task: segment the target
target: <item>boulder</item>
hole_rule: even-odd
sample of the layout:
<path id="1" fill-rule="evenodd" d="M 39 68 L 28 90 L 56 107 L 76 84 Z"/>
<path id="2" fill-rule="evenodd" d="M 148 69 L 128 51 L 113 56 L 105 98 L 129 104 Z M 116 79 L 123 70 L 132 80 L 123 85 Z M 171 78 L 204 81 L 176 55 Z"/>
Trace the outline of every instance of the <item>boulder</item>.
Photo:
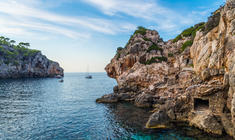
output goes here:
<path id="1" fill-rule="evenodd" d="M 139 94 L 136 98 L 135 101 L 135 105 L 139 107 L 152 107 L 153 100 L 153 96 L 148 94 L 142 93 L 143 94 Z"/>
<path id="2" fill-rule="evenodd" d="M 169 118 L 166 112 L 164 111 L 166 110 L 160 110 L 152 114 L 149 118 L 148 122 L 146 124 L 146 128 L 169 128 Z"/>
<path id="3" fill-rule="evenodd" d="M 118 102 L 118 98 L 117 95 L 116 95 L 112 93 L 110 94 L 104 95 L 100 98 L 96 99 L 96 102 L 99 103 L 114 103 Z"/>
<path id="4" fill-rule="evenodd" d="M 201 112 L 196 112 L 195 116 L 189 121 L 190 123 L 190 125 L 194 126 L 200 129 L 202 129 L 207 132 L 210 133 L 218 135 L 222 135 L 223 128 L 222 125 L 213 114 L 209 111 L 203 111 Z"/>

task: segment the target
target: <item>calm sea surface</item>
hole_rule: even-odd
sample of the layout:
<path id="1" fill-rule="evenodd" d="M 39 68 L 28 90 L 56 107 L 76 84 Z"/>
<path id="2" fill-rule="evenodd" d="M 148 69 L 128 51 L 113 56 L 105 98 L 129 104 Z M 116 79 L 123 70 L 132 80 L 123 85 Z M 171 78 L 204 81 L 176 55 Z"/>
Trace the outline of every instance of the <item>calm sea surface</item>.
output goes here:
<path id="1" fill-rule="evenodd" d="M 137 108 L 130 104 L 123 103 L 115 104 L 96 104 L 95 99 L 105 94 L 112 92 L 112 88 L 116 84 L 115 80 L 108 78 L 105 73 L 93 73 L 93 79 L 85 79 L 85 73 L 66 73 L 64 79 L 63 83 L 58 82 L 58 79 L 49 78 L 33 79 L 5 80 L 0 80 L 0 140 L 104 140 L 109 139 L 116 140 L 127 140 L 131 139 L 136 140 L 150 140 L 154 139 L 161 140 L 189 140 L 197 138 L 195 137 L 210 139 L 210 137 L 192 128 L 182 127 L 169 130 L 145 130 L 144 125 L 148 118 L 150 110 L 141 109 Z"/>

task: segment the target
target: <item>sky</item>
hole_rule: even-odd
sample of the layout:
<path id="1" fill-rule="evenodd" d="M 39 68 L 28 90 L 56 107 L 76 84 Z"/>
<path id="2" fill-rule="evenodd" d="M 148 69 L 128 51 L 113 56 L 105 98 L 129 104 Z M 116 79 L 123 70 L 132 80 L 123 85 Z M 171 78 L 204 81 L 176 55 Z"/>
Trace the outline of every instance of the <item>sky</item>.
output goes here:
<path id="1" fill-rule="evenodd" d="M 116 52 L 116 47 L 125 46 L 130 36 L 138 26 L 143 26 L 147 28 L 157 30 L 162 38 L 166 41 L 175 37 L 183 30 L 197 23 L 207 20 L 207 17 L 221 5 L 224 4 L 225 0 L 0 0 L 0 36 L 8 37 L 18 42 L 28 42 L 32 45 L 30 48 L 39 50 L 50 59 L 59 62 L 66 72 L 86 72 L 88 66 L 90 72 L 104 72 L 104 69 Z"/>

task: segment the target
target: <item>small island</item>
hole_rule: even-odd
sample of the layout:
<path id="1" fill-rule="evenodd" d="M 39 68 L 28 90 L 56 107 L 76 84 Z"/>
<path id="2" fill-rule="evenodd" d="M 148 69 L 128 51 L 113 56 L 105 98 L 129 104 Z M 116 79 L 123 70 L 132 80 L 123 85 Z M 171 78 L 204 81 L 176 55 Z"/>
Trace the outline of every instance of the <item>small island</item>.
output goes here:
<path id="1" fill-rule="evenodd" d="M 63 68 L 60 67 L 58 63 L 53 61 L 49 60 L 46 56 L 42 55 L 41 51 L 32 49 L 29 49 L 30 45 L 29 43 L 20 42 L 20 43 L 16 45 L 16 41 L 10 39 L 2 36 L 0 38 L 0 70 L 1 68 L 0 74 L 0 78 L 20 78 L 41 77 L 48 77 L 63 76 Z"/>
<path id="2" fill-rule="evenodd" d="M 146 128 L 170 128 L 173 122 L 186 122 L 189 126 L 194 126 L 208 133 L 216 135 L 223 135 L 225 133 L 231 136 L 235 137 L 235 97 L 234 91 L 235 89 L 235 64 L 235 53 L 234 49 L 235 45 L 235 9 L 234 0 L 227 0 L 226 4 L 211 14 L 206 23 L 203 22 L 195 25 L 185 30 L 174 39 L 164 42 L 156 31 L 147 29 L 143 27 L 139 27 L 134 33 L 124 48 L 120 47 L 117 49 L 117 53 L 105 69 L 109 77 L 116 79 L 118 85 L 113 88 L 113 93 L 105 95 L 95 101 L 99 103 L 107 103 L 130 102 L 139 107 L 152 108 L 153 112 L 146 124 Z"/>

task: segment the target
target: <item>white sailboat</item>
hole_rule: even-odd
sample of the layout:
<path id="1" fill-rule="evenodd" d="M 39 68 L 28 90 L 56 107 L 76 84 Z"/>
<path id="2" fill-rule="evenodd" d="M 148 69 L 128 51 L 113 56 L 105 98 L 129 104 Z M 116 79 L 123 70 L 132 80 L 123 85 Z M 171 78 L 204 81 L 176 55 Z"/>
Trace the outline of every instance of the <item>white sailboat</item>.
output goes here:
<path id="1" fill-rule="evenodd" d="M 87 73 L 85 77 L 87 79 L 92 79 L 92 75 L 89 74 L 89 67 L 87 67 Z"/>

